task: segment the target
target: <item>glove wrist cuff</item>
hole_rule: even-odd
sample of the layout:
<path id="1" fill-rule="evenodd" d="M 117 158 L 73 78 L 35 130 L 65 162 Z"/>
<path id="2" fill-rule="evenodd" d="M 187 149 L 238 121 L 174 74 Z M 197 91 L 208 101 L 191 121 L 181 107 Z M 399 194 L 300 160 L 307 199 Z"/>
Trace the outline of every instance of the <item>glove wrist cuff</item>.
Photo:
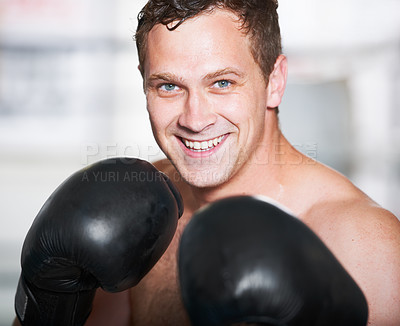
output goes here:
<path id="1" fill-rule="evenodd" d="M 79 326 L 83 325 L 91 312 L 92 304 L 96 289 L 78 292 L 66 293 L 53 292 L 39 288 L 30 283 L 21 275 L 19 281 L 15 298 L 15 309 L 17 317 L 23 326 Z"/>

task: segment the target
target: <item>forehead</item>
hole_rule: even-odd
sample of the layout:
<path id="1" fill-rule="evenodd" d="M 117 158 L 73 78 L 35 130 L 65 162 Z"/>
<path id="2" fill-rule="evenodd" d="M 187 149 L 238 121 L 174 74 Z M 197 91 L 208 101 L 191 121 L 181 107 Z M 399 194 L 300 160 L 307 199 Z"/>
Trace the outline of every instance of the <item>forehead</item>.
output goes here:
<path id="1" fill-rule="evenodd" d="M 249 37 L 244 32 L 241 28 L 241 22 L 235 14 L 227 10 L 217 9 L 210 12 L 203 13 L 184 22 L 174 30 L 168 30 L 166 26 L 159 24 L 155 25 L 148 35 L 145 68 L 146 74 L 151 73 L 155 70 L 164 70 L 168 71 L 172 68 L 192 71 L 201 67 L 209 70 L 216 69 L 222 69 L 226 66 L 251 64 L 255 64 L 254 60 L 251 54 Z"/>

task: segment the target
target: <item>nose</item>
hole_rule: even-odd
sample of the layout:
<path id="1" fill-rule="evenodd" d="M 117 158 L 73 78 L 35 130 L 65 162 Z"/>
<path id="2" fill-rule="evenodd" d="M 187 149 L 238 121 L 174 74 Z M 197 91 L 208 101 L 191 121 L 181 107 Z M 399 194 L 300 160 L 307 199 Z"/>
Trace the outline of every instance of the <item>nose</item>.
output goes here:
<path id="1" fill-rule="evenodd" d="M 205 94 L 200 91 L 192 91 L 188 93 L 184 109 L 179 117 L 178 122 L 180 126 L 185 128 L 193 132 L 199 133 L 215 123 L 217 117 L 213 109 L 212 104 L 208 100 Z"/>

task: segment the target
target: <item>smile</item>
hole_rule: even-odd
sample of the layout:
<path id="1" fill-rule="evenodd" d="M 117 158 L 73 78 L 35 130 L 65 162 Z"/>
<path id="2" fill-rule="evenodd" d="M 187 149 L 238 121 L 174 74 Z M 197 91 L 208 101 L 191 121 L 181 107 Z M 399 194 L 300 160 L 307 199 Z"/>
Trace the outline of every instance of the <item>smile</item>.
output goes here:
<path id="1" fill-rule="evenodd" d="M 201 141 L 195 141 L 182 138 L 181 139 L 183 144 L 189 149 L 196 152 L 201 152 L 210 150 L 216 147 L 225 137 L 225 135 L 221 136 L 220 136 L 213 139 Z"/>

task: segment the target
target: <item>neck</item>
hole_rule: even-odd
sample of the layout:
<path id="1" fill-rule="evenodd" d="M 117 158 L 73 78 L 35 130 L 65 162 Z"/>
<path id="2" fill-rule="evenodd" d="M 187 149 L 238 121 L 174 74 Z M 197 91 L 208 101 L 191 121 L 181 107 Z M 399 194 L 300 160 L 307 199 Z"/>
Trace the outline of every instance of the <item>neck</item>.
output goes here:
<path id="1" fill-rule="evenodd" d="M 268 112 L 272 115 L 268 119 L 266 116 L 266 125 L 264 134 L 260 142 L 260 144 L 245 164 L 226 182 L 215 187 L 203 188 L 198 188 L 192 187 L 193 196 L 195 200 L 197 208 L 201 207 L 209 203 L 226 197 L 238 195 L 265 195 L 278 201 L 284 185 L 284 179 L 290 164 L 286 164 L 292 155 L 296 152 L 281 133 L 278 124 L 278 119 L 273 112 Z"/>

